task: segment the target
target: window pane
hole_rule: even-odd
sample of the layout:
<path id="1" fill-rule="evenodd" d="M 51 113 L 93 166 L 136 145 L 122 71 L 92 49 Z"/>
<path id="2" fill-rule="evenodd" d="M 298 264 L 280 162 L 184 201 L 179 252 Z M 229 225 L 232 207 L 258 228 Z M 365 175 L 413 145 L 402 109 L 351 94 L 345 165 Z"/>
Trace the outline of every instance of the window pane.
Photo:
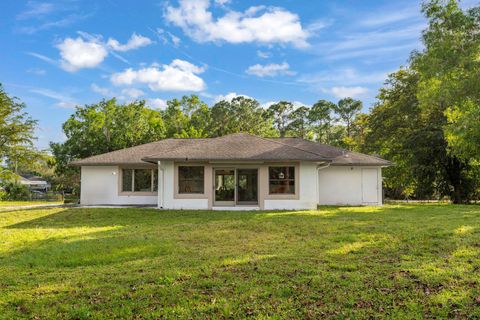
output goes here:
<path id="1" fill-rule="evenodd" d="M 151 178 L 152 170 L 150 169 L 135 169 L 134 172 L 134 191 L 137 192 L 151 192 Z"/>
<path id="2" fill-rule="evenodd" d="M 131 192 L 132 190 L 132 169 L 122 169 L 122 191 L 125 192 Z"/>
<path id="3" fill-rule="evenodd" d="M 269 167 L 269 194 L 295 194 L 295 167 L 291 166 L 287 167 Z"/>
<path id="4" fill-rule="evenodd" d="M 153 190 L 154 192 L 158 191 L 158 171 L 157 169 L 153 169 Z"/>
<path id="5" fill-rule="evenodd" d="M 285 181 L 277 180 L 271 180 L 270 183 L 269 188 L 269 192 L 272 194 L 294 194 L 295 192 L 295 181 L 293 180 L 283 180 Z"/>
<path id="6" fill-rule="evenodd" d="M 269 179 L 294 179 L 295 177 L 295 171 L 293 166 L 291 167 L 269 167 Z"/>
<path id="7" fill-rule="evenodd" d="M 179 193 L 204 193 L 204 167 L 200 166 L 178 166 L 178 173 Z"/>

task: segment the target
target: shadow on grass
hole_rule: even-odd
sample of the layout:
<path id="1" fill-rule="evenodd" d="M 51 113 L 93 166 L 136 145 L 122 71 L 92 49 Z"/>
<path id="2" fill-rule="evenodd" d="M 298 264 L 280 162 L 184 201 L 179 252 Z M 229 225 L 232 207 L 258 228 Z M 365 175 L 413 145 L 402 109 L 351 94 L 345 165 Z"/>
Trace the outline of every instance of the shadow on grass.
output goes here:
<path id="1" fill-rule="evenodd" d="M 401 205 L 397 206 L 369 207 L 345 207 L 323 206 L 316 210 L 305 210 L 251 211 L 222 211 L 200 210 L 163 210 L 139 208 L 71 208 L 22 222 L 6 226 L 6 228 L 55 228 L 94 227 L 118 225 L 125 226 L 158 223 L 162 224 L 203 223 L 220 220 L 228 220 L 232 221 L 253 219 L 298 218 L 310 218 L 314 219 L 325 218 L 357 218 L 361 219 L 368 218 L 374 219 L 385 215 L 400 214 L 406 214 L 413 209 L 415 215 L 419 214 L 419 206 L 410 206 Z M 421 211 L 430 214 L 430 210 L 438 210 L 439 207 L 422 205 Z M 38 208 L 20 210 L 25 211 L 42 210 Z M 1 215 L 7 212 L 0 212 Z"/>

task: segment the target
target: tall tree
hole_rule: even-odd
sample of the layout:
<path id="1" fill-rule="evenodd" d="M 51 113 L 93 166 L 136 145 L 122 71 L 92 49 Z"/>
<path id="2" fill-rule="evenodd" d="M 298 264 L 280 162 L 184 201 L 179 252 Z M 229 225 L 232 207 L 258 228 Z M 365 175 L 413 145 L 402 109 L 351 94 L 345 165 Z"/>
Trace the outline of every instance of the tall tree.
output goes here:
<path id="1" fill-rule="evenodd" d="M 68 172 L 73 173 L 72 169 L 67 166 L 70 161 L 77 159 L 133 146 L 140 144 L 158 140 L 165 137 L 165 130 L 162 115 L 157 111 L 147 108 L 144 101 L 138 101 L 123 105 L 118 104 L 114 98 L 110 100 L 104 100 L 97 104 L 87 105 L 83 107 L 77 107 L 75 112 L 63 125 L 63 131 L 67 138 L 64 143 L 51 143 L 50 146 L 56 160 L 56 173 L 61 174 Z"/>
<path id="2" fill-rule="evenodd" d="M 175 99 L 167 102 L 167 107 L 165 111 L 163 111 L 163 117 L 166 128 L 166 137 L 192 138 L 205 137 L 209 135 L 208 128 L 210 126 L 211 116 L 209 107 L 195 95 L 181 97 L 181 100 Z"/>
<path id="3" fill-rule="evenodd" d="M 392 161 L 397 165 L 385 171 L 385 181 L 387 188 L 394 197 L 411 196 L 421 199 L 447 196 L 451 198 L 454 203 L 461 203 L 469 200 L 478 182 L 473 178 L 477 170 L 448 152 L 447 143 L 442 129 L 446 122 L 445 115 L 440 108 L 423 109 L 417 96 L 419 88 L 420 76 L 414 69 L 403 69 L 389 76 L 386 87 L 382 88 L 378 97 L 379 101 L 373 108 L 369 117 L 369 130 L 365 139 L 368 151 L 379 154 Z"/>
<path id="4" fill-rule="evenodd" d="M 342 122 L 346 127 L 346 134 L 349 139 L 351 136 L 351 126 L 355 118 L 360 112 L 362 108 L 362 102 L 358 100 L 355 100 L 351 98 L 344 98 L 339 101 L 335 108 L 335 112 L 338 116 L 338 120 Z"/>
<path id="5" fill-rule="evenodd" d="M 308 119 L 309 109 L 305 106 L 301 106 L 290 113 L 289 117 L 291 121 L 288 126 L 288 130 L 291 135 L 297 137 L 306 139 L 311 137 Z"/>
<path id="6" fill-rule="evenodd" d="M 281 137 L 285 137 L 288 131 L 290 124 L 292 120 L 290 116 L 294 109 L 293 104 L 287 101 L 281 101 L 271 105 L 267 110 L 267 114 L 269 118 L 273 119 L 273 123 L 275 127 L 278 131 Z"/>
<path id="7" fill-rule="evenodd" d="M 27 115 L 24 111 L 25 105 L 18 100 L 17 98 L 11 97 L 5 92 L 2 85 L 0 83 L 0 162 L 4 163 L 10 161 L 14 158 L 18 160 L 29 154 L 32 149 L 34 137 L 34 132 L 37 122 Z M 10 174 L 4 168 L 0 174 Z"/>
<path id="8" fill-rule="evenodd" d="M 321 143 L 330 144 L 331 142 L 332 117 L 332 113 L 335 109 L 336 105 L 332 102 L 324 100 L 319 100 L 311 107 L 307 116 L 310 124 L 315 135 L 315 139 Z"/>
<path id="9" fill-rule="evenodd" d="M 419 73 L 420 79 L 418 96 L 422 108 L 426 110 L 437 109 L 447 115 L 445 126 L 445 133 L 451 152 L 467 160 L 471 158 L 480 159 L 480 58 L 480 5 L 464 11 L 455 0 L 433 0 L 423 4 L 423 11 L 429 22 L 428 27 L 423 34 L 424 51 L 414 55 L 413 66 Z"/>
<path id="10" fill-rule="evenodd" d="M 228 101 L 221 101 L 215 104 L 211 109 L 211 113 L 212 119 L 210 133 L 211 136 L 219 136 L 232 133 L 243 132 L 249 133 L 262 136 L 275 136 L 276 132 L 272 125 L 272 120 L 266 114 L 264 110 L 256 100 L 240 96 Z"/>

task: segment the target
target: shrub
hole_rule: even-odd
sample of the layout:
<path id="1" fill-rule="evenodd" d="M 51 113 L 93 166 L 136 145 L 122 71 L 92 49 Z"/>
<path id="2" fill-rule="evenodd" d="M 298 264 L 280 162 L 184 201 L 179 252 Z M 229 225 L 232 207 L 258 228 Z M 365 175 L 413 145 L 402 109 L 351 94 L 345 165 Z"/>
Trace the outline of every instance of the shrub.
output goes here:
<path id="1" fill-rule="evenodd" d="M 30 198 L 30 192 L 28 186 L 20 184 L 13 182 L 8 182 L 3 186 L 4 188 L 5 193 L 6 191 L 5 200 L 29 200 Z"/>

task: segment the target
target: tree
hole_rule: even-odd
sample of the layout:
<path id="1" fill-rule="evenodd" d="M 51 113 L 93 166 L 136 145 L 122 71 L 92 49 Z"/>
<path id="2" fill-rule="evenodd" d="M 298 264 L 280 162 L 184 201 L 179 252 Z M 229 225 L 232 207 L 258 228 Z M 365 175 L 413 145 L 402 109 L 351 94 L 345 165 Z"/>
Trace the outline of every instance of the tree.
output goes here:
<path id="1" fill-rule="evenodd" d="M 450 151 L 466 160 L 473 158 L 480 159 L 480 61 L 479 57 L 480 47 L 480 7 L 478 6 L 465 11 L 461 9 L 457 1 L 451 0 L 433 0 L 423 4 L 423 12 L 429 20 L 428 27 L 423 34 L 424 51 L 414 55 L 412 66 L 419 72 L 420 78 L 418 97 L 422 108 L 426 110 L 434 108 L 447 115 L 444 128 Z"/>
<path id="2" fill-rule="evenodd" d="M 257 100 L 239 96 L 229 101 L 221 101 L 215 104 L 211 109 L 211 123 L 210 136 L 216 137 L 232 133 L 242 132 L 249 133 L 261 136 L 276 136 L 276 132 L 272 125 L 272 120 L 260 106 Z"/>
<path id="3" fill-rule="evenodd" d="M 273 125 L 278 131 L 281 137 L 285 137 L 289 128 L 290 123 L 292 120 L 290 115 L 294 109 L 292 102 L 283 101 L 279 102 L 271 105 L 267 110 L 266 115 L 273 120 Z"/>
<path id="4" fill-rule="evenodd" d="M 371 111 L 367 133 L 365 138 L 367 151 L 377 153 L 394 162 L 395 166 L 385 170 L 385 183 L 387 192 L 395 197 L 414 197 L 420 199 L 449 196 L 454 203 L 461 203 L 470 199 L 476 187 L 476 180 L 471 178 L 476 174 L 476 170 L 467 163 L 449 154 L 445 137 L 442 129 L 446 122 L 445 116 L 441 109 L 435 108 L 428 110 L 423 109 L 417 97 L 419 88 L 420 76 L 414 69 L 402 69 L 389 76 L 386 87 L 382 88 L 378 97 L 378 102 Z"/>
<path id="5" fill-rule="evenodd" d="M 361 101 L 350 98 L 345 98 L 340 100 L 334 109 L 335 112 L 338 116 L 338 120 L 343 122 L 346 127 L 346 135 L 349 139 L 351 136 L 351 125 L 355 118 L 360 112 L 363 106 Z"/>
<path id="6" fill-rule="evenodd" d="M 303 138 L 305 139 L 310 137 L 310 130 L 308 120 L 309 108 L 304 106 L 300 106 L 288 115 L 291 122 L 290 122 L 287 129 L 290 134 L 296 137 Z"/>
<path id="7" fill-rule="evenodd" d="M 15 160 L 19 161 L 26 158 L 30 153 L 33 148 L 34 132 L 38 122 L 34 120 L 24 112 L 25 105 L 16 98 L 8 95 L 4 90 L 0 83 L 0 163 L 2 163 L 0 173 L 0 178 L 4 180 L 10 180 L 15 179 L 15 167 L 12 172 L 12 166 L 5 167 L 4 164 L 12 163 Z"/>
<path id="8" fill-rule="evenodd" d="M 137 101 L 123 105 L 118 104 L 114 98 L 110 100 L 103 100 L 99 103 L 76 108 L 75 112 L 62 126 L 67 139 L 64 143 L 49 143 L 56 162 L 56 174 L 65 176 L 63 180 L 72 184 L 77 184 L 78 172 L 76 168 L 68 167 L 68 163 L 73 160 L 133 146 L 158 140 L 165 137 L 165 129 L 162 116 L 159 112 L 146 107 L 144 101 Z"/>
<path id="9" fill-rule="evenodd" d="M 321 143 L 330 144 L 331 142 L 332 135 L 331 131 L 332 127 L 332 113 L 335 109 L 336 105 L 332 102 L 324 100 L 318 100 L 310 109 L 307 117 L 310 124 L 315 135 L 315 139 Z"/>
<path id="10" fill-rule="evenodd" d="M 167 107 L 163 114 L 163 119 L 166 126 L 166 137 L 191 138 L 205 137 L 209 135 L 208 129 L 210 125 L 211 116 L 208 106 L 195 95 L 181 97 L 181 100 L 175 99 L 167 102 Z"/>

